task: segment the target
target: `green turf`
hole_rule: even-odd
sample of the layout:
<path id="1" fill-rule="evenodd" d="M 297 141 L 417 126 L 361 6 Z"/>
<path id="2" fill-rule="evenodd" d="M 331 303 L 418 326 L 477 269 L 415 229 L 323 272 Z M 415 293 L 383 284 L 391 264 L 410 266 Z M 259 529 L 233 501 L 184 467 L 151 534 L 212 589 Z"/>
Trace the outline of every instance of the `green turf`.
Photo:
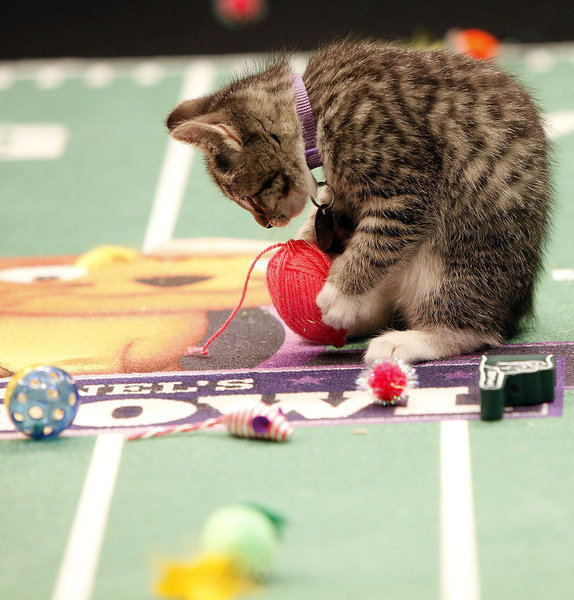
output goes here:
<path id="1" fill-rule="evenodd" d="M 567 392 L 565 412 L 563 419 L 548 419 L 504 421 L 496 423 L 475 422 L 470 424 L 473 479 L 482 595 L 484 599 L 497 598 L 539 600 L 568 600 L 572 598 L 573 582 L 572 566 L 574 543 L 574 504 L 571 500 L 574 493 L 574 412 L 570 403 L 574 401 L 574 392 Z"/>
<path id="2" fill-rule="evenodd" d="M 239 441 L 217 433 L 126 444 L 93 595 L 93 599 L 149 599 L 158 558 L 192 555 L 201 524 L 214 507 L 248 498 L 265 503 L 285 514 L 289 521 L 274 577 L 261 597 L 267 599 L 299 598 L 422 599 L 439 597 L 438 424 L 371 426 L 367 435 L 354 435 L 351 427 L 300 429 L 288 446 Z M 161 85 L 138 89 L 125 72 L 111 86 L 94 91 L 75 78 L 52 90 L 40 90 L 28 79 L 0 92 L 0 123 L 66 123 L 72 135 L 64 157 L 58 161 L 0 162 L 0 205 L 3 210 L 0 256 L 80 253 L 105 242 L 141 247 L 167 142 L 162 120 L 178 100 L 186 62 L 171 62 Z M 470 425 L 482 599 L 566 600 L 572 596 L 574 537 L 571 391 L 566 393 L 565 418 Z M 93 446 L 91 438 L 42 444 L 15 442 L 1 443 L 0 599 L 50 598 Z M 574 185 L 574 134 L 554 141 L 555 220 L 544 274 L 537 298 L 537 321 L 515 341 L 570 341 L 574 333 L 571 313 L 574 283 L 552 281 L 551 269 L 573 267 Z M 205 173 L 200 156 L 195 161 L 175 233 L 177 237 L 228 236 L 279 240 L 297 230 L 265 231 L 246 213 L 224 198 Z M 537 72 L 520 56 L 507 58 L 506 65 L 533 89 L 545 112 L 573 110 L 574 62 L 565 56 L 546 72 Z M 214 63 L 219 82 L 236 61 L 222 58 Z"/>
<path id="3" fill-rule="evenodd" d="M 50 123 L 65 124 L 70 130 L 69 143 L 61 160 L 44 160 L 0 162 L 0 195 L 5 214 L 0 242 L 0 255 L 5 256 L 82 253 L 100 244 L 118 244 L 141 247 L 168 138 L 162 121 L 179 93 L 182 77 L 167 77 L 160 86 L 137 89 L 129 79 L 122 78 L 109 87 L 94 90 L 86 87 L 81 80 L 72 79 L 53 90 L 39 90 L 29 81 L 22 81 L 1 93 L 0 122 L 21 123 Z"/>
<path id="4" fill-rule="evenodd" d="M 89 462 L 94 444 L 94 438 L 63 438 L 37 442 L 29 440 L 7 441 L 0 442 L 0 505 L 2 509 L 0 520 L 0 598 L 5 599 L 49 598 L 54 587 Z"/>
<path id="5" fill-rule="evenodd" d="M 341 598 L 421 600 L 438 596 L 438 423 L 370 426 L 366 435 L 356 435 L 350 426 L 300 428 L 286 445 L 240 440 L 218 433 L 128 443 L 124 450 L 93 600 L 120 598 L 125 600 L 150 598 L 158 559 L 165 558 L 185 559 L 194 555 L 202 523 L 214 508 L 247 499 L 270 507 L 284 515 L 288 521 L 274 576 L 261 598 L 272 600 L 300 598 L 326 599 Z"/>
<path id="6" fill-rule="evenodd" d="M 54 90 L 39 90 L 31 80 L 20 81 L 1 93 L 0 123 L 64 123 L 70 128 L 70 140 L 64 157 L 57 161 L 0 162 L 0 195 L 5 212 L 3 218 L 5 226 L 0 243 L 0 255 L 17 255 L 81 253 L 94 246 L 110 243 L 141 247 L 167 143 L 163 120 L 178 100 L 187 62 L 161 62 L 168 72 L 159 85 L 143 88 L 135 86 L 125 66 L 110 87 L 90 89 L 78 78 L 69 79 Z M 295 234 L 303 217 L 284 229 L 267 231 L 258 226 L 249 214 L 235 206 L 224 196 L 206 174 L 202 156 L 197 153 L 175 232 L 175 237 L 226 236 L 281 241 Z M 563 59 L 547 73 L 531 72 L 522 58 L 509 57 L 503 64 L 533 90 L 545 112 L 569 109 L 570 90 L 574 88 L 574 63 Z M 569 168 L 574 156 L 574 138 L 571 134 L 556 141 L 554 178 L 558 198 L 565 198 L 574 186 L 574 176 Z M 551 247 L 550 264 L 570 265 L 573 257 L 562 240 L 569 239 L 568 223 L 573 211 L 571 203 L 559 202 L 557 212 L 555 240 Z M 217 85 L 225 83 L 243 61 L 225 58 L 213 61 Z"/>

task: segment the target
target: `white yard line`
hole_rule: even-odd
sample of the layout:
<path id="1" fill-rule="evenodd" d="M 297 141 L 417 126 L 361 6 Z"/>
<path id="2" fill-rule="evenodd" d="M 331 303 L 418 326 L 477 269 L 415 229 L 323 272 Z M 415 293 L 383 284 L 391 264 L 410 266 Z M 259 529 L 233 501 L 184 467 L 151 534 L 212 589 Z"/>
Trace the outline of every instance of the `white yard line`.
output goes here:
<path id="1" fill-rule="evenodd" d="M 440 504 L 441 561 L 441 600 L 480 600 L 480 591 L 472 482 L 468 422 L 463 420 L 441 421 L 440 468 L 441 489 Z"/>
<path id="2" fill-rule="evenodd" d="M 113 60 L 109 62 L 92 62 L 85 72 L 83 79 L 86 86 L 93 89 L 99 89 L 108 87 L 112 84 L 116 76 Z"/>
<path id="3" fill-rule="evenodd" d="M 169 138 L 166 151 L 161 169 L 151 214 L 144 240 L 143 249 L 144 253 L 170 240 L 173 234 L 183 198 L 193 159 L 197 151 L 188 146 Z M 210 92 L 214 86 L 215 74 L 213 63 L 207 60 L 199 60 L 192 63 L 185 73 L 183 85 L 180 95 L 180 101 L 204 95 Z"/>
<path id="4" fill-rule="evenodd" d="M 547 73 L 555 67 L 557 60 L 557 54 L 548 48 L 538 46 L 527 51 L 524 56 L 524 61 L 527 67 L 534 73 Z"/>
<path id="5" fill-rule="evenodd" d="M 13 70 L 9 67 L 5 66 L 0 66 L 0 91 L 8 89 L 11 87 L 14 81 L 14 74 Z"/>
<path id="6" fill-rule="evenodd" d="M 552 279 L 555 281 L 574 281 L 574 269 L 553 269 L 552 272 Z"/>
<path id="7" fill-rule="evenodd" d="M 308 59 L 308 55 L 299 53 L 292 57 L 290 63 L 292 68 L 294 72 L 302 76 L 307 66 Z"/>
<path id="8" fill-rule="evenodd" d="M 52 600 L 88 600 L 91 596 L 102 543 L 122 452 L 124 436 L 120 434 L 103 434 L 97 438 L 66 549 L 61 565 Z"/>
<path id="9" fill-rule="evenodd" d="M 546 134 L 552 139 L 557 139 L 557 138 L 572 134 L 574 131 L 574 111 L 555 111 L 545 115 Z"/>
<path id="10" fill-rule="evenodd" d="M 57 60 L 48 62 L 39 68 L 35 76 L 35 82 L 38 89 L 45 90 L 53 90 L 59 87 L 65 81 L 68 76 L 68 72 L 65 63 Z"/>
<path id="11" fill-rule="evenodd" d="M 132 76 L 135 83 L 141 87 L 151 87 L 159 84 L 165 75 L 165 69 L 161 62 L 157 60 L 142 61 L 138 66 L 134 68 Z"/>

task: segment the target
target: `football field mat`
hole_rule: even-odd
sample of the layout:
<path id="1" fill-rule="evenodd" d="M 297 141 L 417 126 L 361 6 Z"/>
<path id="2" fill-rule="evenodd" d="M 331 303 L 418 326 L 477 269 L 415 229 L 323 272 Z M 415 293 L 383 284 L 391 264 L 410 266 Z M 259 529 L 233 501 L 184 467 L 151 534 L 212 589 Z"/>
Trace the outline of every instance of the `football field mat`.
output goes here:
<path id="1" fill-rule="evenodd" d="M 574 46 L 506 47 L 500 62 L 527 85 L 541 105 L 553 144 L 554 226 L 536 304 L 537 319 L 503 349 L 506 354 L 551 354 L 557 358 L 557 395 L 554 403 L 513 411 L 496 424 L 479 421 L 477 391 L 479 355 L 420 365 L 420 384 L 406 406 L 374 411 L 354 383 L 360 372 L 360 344 L 339 349 L 314 348 L 288 336 L 257 284 L 235 330 L 220 336 L 210 364 L 189 356 L 154 366 L 117 366 L 110 341 L 121 327 L 100 330 L 98 353 L 83 347 L 90 330 L 78 321 L 76 341 L 68 307 L 65 345 L 57 334 L 50 349 L 69 360 L 83 397 L 76 425 L 61 438 L 34 443 L 12 432 L 4 412 L 0 418 L 0 505 L 0 598 L 67 600 L 152 599 L 161 561 L 194 557 L 202 525 L 215 508 L 241 501 L 257 502 L 282 514 L 288 520 L 270 581 L 256 593 L 261 599 L 381 599 L 571 599 L 574 588 L 574 450 L 573 371 L 574 193 Z M 262 246 L 293 237 L 301 219 L 281 231 L 261 229 L 249 215 L 222 197 L 205 172 L 201 156 L 169 140 L 162 121 L 181 98 L 203 95 L 229 80 L 245 57 L 130 61 L 50 61 L 0 63 L 0 190 L 4 225 L 0 242 L 0 287 L 4 301 L 0 309 L 0 395 L 22 355 L 50 346 L 38 329 L 14 325 L 12 307 L 28 294 L 32 305 L 43 304 L 33 286 L 62 284 L 62 298 L 70 298 L 76 257 L 108 243 L 142 251 L 130 280 L 156 284 L 161 275 L 149 273 L 149 252 L 160 250 L 162 262 L 186 267 L 177 277 L 203 275 L 207 260 L 214 293 L 192 315 L 211 332 L 234 305 L 248 264 L 258 251 L 242 242 L 230 242 L 230 251 L 212 250 L 212 238 L 253 240 Z M 280 404 L 296 428 L 285 445 L 237 439 L 220 430 L 129 442 L 123 436 L 127 429 L 196 420 L 225 412 L 237 398 Z M 294 68 L 302 73 L 304 59 L 295 56 Z M 199 344 L 203 333 L 188 334 Z M 172 288 L 165 301 L 178 299 Z"/>

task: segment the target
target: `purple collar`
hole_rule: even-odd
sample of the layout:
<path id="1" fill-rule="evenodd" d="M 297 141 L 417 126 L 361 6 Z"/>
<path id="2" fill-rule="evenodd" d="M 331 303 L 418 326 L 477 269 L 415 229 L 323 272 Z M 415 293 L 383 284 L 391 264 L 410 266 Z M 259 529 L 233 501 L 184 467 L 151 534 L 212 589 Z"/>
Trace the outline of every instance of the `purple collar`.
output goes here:
<path id="1" fill-rule="evenodd" d="M 303 135 L 305 146 L 306 161 L 309 169 L 313 169 L 322 166 L 322 159 L 318 149 L 316 140 L 317 136 L 317 128 L 308 96 L 307 91 L 302 78 L 300 75 L 293 75 L 297 112 L 303 128 Z"/>

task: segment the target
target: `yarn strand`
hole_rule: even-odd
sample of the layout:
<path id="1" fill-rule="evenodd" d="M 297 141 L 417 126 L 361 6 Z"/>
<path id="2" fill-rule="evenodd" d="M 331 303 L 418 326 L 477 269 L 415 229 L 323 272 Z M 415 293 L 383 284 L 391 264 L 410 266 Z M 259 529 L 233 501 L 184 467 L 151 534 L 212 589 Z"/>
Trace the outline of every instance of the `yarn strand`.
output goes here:
<path id="1" fill-rule="evenodd" d="M 179 433 L 186 433 L 203 429 L 207 429 L 223 423 L 225 419 L 224 415 L 198 423 L 168 427 L 157 427 L 146 430 L 140 433 L 132 434 L 127 436 L 128 441 L 153 438 Z"/>
<path id="2" fill-rule="evenodd" d="M 208 348 L 215 339 L 226 330 L 241 308 L 247 292 L 247 288 L 251 274 L 258 260 L 265 254 L 275 249 L 283 247 L 287 244 L 286 243 L 280 242 L 268 247 L 260 252 L 253 261 L 247 273 L 241 297 L 237 305 L 225 322 L 216 333 L 211 336 L 203 345 L 197 348 L 190 349 L 188 353 L 198 353 L 204 356 L 209 355 Z"/>

